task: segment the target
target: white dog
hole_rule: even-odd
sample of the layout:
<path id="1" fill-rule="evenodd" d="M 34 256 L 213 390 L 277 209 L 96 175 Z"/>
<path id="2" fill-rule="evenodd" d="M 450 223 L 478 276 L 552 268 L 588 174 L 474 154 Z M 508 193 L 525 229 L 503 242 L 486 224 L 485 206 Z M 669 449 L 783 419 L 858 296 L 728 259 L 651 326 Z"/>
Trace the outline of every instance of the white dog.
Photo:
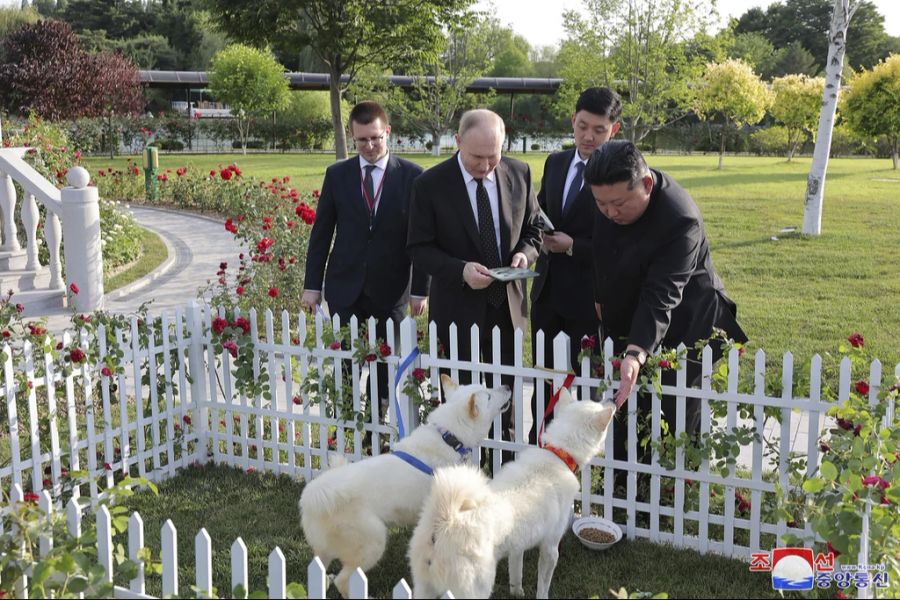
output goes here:
<path id="1" fill-rule="evenodd" d="M 350 576 L 358 566 L 366 571 L 376 564 L 384 552 L 389 525 L 414 525 L 434 479 L 426 470 L 460 463 L 485 438 L 494 419 L 509 403 L 511 392 L 506 386 L 490 390 L 480 385 L 459 386 L 444 374 L 441 379 L 446 402 L 430 414 L 427 425 L 419 427 L 395 445 L 393 452 L 328 470 L 306 485 L 299 502 L 306 539 L 326 567 L 335 559 L 340 559 L 342 567 L 334 582 L 340 593 L 348 598 Z"/>
<path id="2" fill-rule="evenodd" d="M 613 403 L 577 402 L 563 388 L 556 416 L 543 436 L 544 448 L 533 447 L 521 452 L 514 462 L 506 464 L 491 482 L 480 471 L 468 466 L 451 466 L 436 471 L 434 484 L 410 543 L 409 554 L 416 598 L 433 598 L 449 589 L 457 598 L 489 598 L 493 588 L 497 562 L 504 557 L 509 557 L 510 592 L 518 597 L 524 595 L 522 584 L 523 553 L 536 545 L 540 547 L 537 598 L 547 598 L 552 577 L 558 558 L 558 545 L 567 528 L 573 500 L 580 484 L 574 473 L 600 451 L 615 410 Z"/>

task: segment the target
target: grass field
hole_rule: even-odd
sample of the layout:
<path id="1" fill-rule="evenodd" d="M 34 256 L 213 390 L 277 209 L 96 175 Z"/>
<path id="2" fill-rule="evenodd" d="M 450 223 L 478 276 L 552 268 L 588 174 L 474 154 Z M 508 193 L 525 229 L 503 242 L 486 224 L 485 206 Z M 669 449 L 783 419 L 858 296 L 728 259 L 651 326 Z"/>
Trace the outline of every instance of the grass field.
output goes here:
<path id="1" fill-rule="evenodd" d="M 188 469 L 178 476 L 160 485 L 160 498 L 147 494 L 139 494 L 128 500 L 129 508 L 139 511 L 144 522 L 145 542 L 157 558 L 160 550 L 160 529 L 167 518 L 172 520 L 178 532 L 180 590 L 187 590 L 194 581 L 194 536 L 205 526 L 213 542 L 213 583 L 220 597 L 227 597 L 230 584 L 230 545 L 240 535 L 249 552 L 250 591 L 266 590 L 267 556 L 278 545 L 287 560 L 287 581 L 306 582 L 306 567 L 314 555 L 303 537 L 297 505 L 303 485 L 285 476 L 244 472 L 226 467 L 208 466 Z M 767 573 L 750 573 L 746 562 L 640 541 L 623 541 L 601 554 L 584 548 L 570 532 L 563 539 L 559 562 L 550 591 L 555 598 L 610 598 L 609 588 L 625 587 L 631 592 L 667 592 L 670 598 L 778 598 Z M 391 533 L 386 552 L 381 562 L 368 573 L 370 597 L 388 598 L 392 588 L 401 577 L 411 581 L 405 556 L 410 530 L 396 530 Z M 537 551 L 526 552 L 524 579 L 526 598 L 536 593 Z M 499 566 L 493 597 L 509 597 L 506 561 Z M 157 595 L 161 592 L 160 580 L 148 578 L 147 593 Z M 332 587 L 328 597 L 338 597 Z M 785 597 L 799 597 L 795 592 Z"/>
<path id="2" fill-rule="evenodd" d="M 162 239 L 152 231 L 141 228 L 142 251 L 140 257 L 134 262 L 118 273 L 104 277 L 104 289 L 106 293 L 125 286 L 150 273 L 166 260 L 168 255 L 166 246 Z"/>
<path id="3" fill-rule="evenodd" d="M 834 159 L 830 163 L 825 191 L 823 235 L 816 237 L 780 233 L 782 228 L 802 226 L 803 200 L 810 158 L 799 158 L 790 163 L 771 157 L 726 157 L 724 170 L 716 170 L 717 156 L 647 156 L 650 164 L 673 175 L 695 198 L 704 216 L 716 266 L 738 308 L 740 321 L 751 338 L 751 349 L 763 348 L 772 356 L 791 350 L 800 359 L 835 349 L 853 331 L 862 333 L 873 352 L 892 367 L 900 358 L 900 186 L 900 172 L 893 171 L 889 160 L 859 159 Z M 331 155 L 230 154 L 226 155 L 161 155 L 161 168 L 173 168 L 189 164 L 203 170 L 233 161 L 239 164 L 246 175 L 261 178 L 290 175 L 292 184 L 305 191 L 320 187 L 325 168 L 334 161 Z M 512 154 L 530 164 L 538 188 L 546 154 Z M 97 158 L 86 161 L 90 170 L 126 161 Z M 427 167 L 445 158 L 410 154 L 411 159 Z"/>

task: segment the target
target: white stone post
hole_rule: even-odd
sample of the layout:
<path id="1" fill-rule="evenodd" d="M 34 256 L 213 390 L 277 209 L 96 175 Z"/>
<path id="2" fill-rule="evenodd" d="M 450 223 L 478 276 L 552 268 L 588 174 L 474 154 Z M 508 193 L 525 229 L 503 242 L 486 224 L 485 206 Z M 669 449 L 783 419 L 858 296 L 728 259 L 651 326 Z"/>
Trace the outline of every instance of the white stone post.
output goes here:
<path id="1" fill-rule="evenodd" d="M 15 219 L 15 209 L 17 201 L 16 192 L 11 176 L 5 173 L 0 173 L 0 212 L 2 212 L 2 237 L 3 241 L 2 248 L 9 251 L 17 251 L 21 249 L 17 236 L 17 229 Z"/>
<path id="2" fill-rule="evenodd" d="M 70 186 L 61 190 L 62 220 L 67 291 L 76 311 L 84 313 L 103 308 L 104 289 L 103 284 L 103 270 L 98 189 L 88 186 L 90 176 L 84 167 L 75 167 L 69 170 L 67 177 Z M 78 294 L 73 294 L 70 287 L 74 283 L 79 290 Z"/>

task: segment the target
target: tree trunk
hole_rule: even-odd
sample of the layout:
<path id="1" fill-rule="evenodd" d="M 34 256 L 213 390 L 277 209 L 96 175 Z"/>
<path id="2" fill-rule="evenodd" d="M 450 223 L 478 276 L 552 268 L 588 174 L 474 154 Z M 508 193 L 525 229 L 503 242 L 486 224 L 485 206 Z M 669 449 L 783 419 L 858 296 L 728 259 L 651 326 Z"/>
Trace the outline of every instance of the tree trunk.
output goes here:
<path id="1" fill-rule="evenodd" d="M 829 36 L 830 41 L 826 69 L 826 79 L 812 165 L 808 177 L 804 210 L 803 233 L 817 235 L 821 234 L 822 209 L 824 196 L 824 187 L 831 145 L 834 121 L 841 83 L 844 54 L 846 50 L 846 36 L 850 20 L 855 9 L 851 11 L 849 4 L 850 0 L 834 0 L 833 12 Z"/>
<path id="2" fill-rule="evenodd" d="M 432 132 L 432 147 L 431 152 L 432 156 L 440 156 L 441 149 L 440 142 L 440 133 Z"/>
<path id="3" fill-rule="evenodd" d="M 898 171 L 898 160 L 900 160 L 900 156 L 898 156 L 898 140 L 895 138 L 892 145 L 892 153 L 893 169 Z"/>
<path id="4" fill-rule="evenodd" d="M 114 159 L 115 141 L 115 136 L 113 134 L 112 117 L 112 113 L 108 113 L 108 129 L 107 133 L 110 153 L 110 159 Z"/>
<path id="5" fill-rule="evenodd" d="M 718 170 L 722 170 L 723 166 L 723 162 L 726 144 L 726 139 L 728 122 L 727 119 L 723 125 L 721 138 L 720 153 L 719 155 Z"/>
<path id="6" fill-rule="evenodd" d="M 330 68 L 330 82 L 329 86 L 331 111 L 335 142 L 335 156 L 336 160 L 342 160 L 347 158 L 347 140 L 343 120 L 341 106 L 340 73 Z"/>

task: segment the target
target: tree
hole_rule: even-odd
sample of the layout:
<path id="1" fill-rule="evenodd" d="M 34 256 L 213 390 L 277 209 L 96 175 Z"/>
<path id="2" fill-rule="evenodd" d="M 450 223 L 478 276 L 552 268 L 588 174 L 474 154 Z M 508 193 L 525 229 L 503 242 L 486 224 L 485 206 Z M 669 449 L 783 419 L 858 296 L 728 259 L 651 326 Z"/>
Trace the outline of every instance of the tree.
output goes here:
<path id="1" fill-rule="evenodd" d="M 849 90 L 844 99 L 841 113 L 851 129 L 859 135 L 873 138 L 882 136 L 888 140 L 891 150 L 894 171 L 898 169 L 898 142 L 900 142 L 900 55 L 894 55 L 870 70 L 864 71 L 851 81 Z"/>
<path id="2" fill-rule="evenodd" d="M 24 25 L 37 22 L 40 18 L 39 13 L 31 7 L 19 9 L 18 8 L 2 7 L 0 10 L 0 38 L 4 38 L 12 32 Z"/>
<path id="3" fill-rule="evenodd" d="M 820 111 L 812 165 L 808 177 L 804 209 L 803 233 L 819 235 L 821 231 L 821 216 L 824 193 L 824 186 L 830 152 L 832 133 L 839 94 L 849 25 L 856 7 L 851 9 L 849 0 L 834 0 L 829 37 L 829 44 L 823 100 Z"/>
<path id="4" fill-rule="evenodd" d="M 778 50 L 775 54 L 773 64 L 770 71 L 770 75 L 775 77 L 794 74 L 816 75 L 820 69 L 816 60 L 812 53 L 809 51 L 798 42 L 792 42 L 785 47 Z"/>
<path id="5" fill-rule="evenodd" d="M 466 8 L 473 0 L 275 0 L 258 0 L 252 3 L 241 0 L 206 0 L 217 26 L 234 38 L 258 46 L 270 44 L 278 50 L 295 53 L 310 46 L 327 66 L 330 77 L 330 100 L 337 159 L 347 157 L 346 137 L 341 108 L 341 96 L 347 84 L 340 81 L 345 74 L 351 82 L 360 69 L 370 64 L 395 69 L 432 57 L 442 38 L 442 24 L 453 22 L 461 9 Z"/>
<path id="6" fill-rule="evenodd" d="M 93 73 L 91 89 L 92 107 L 84 115 L 105 117 L 111 159 L 113 157 L 118 144 L 118 136 L 114 124 L 114 117 L 120 114 L 135 115 L 141 112 L 145 104 L 137 70 L 133 62 L 117 53 L 103 53 L 86 57 Z"/>
<path id="7" fill-rule="evenodd" d="M 130 62 L 114 54 L 89 55 L 82 50 L 74 33 L 66 23 L 46 20 L 21 27 L 3 41 L 3 62 L 0 66 L 0 99 L 7 110 L 20 113 L 33 112 L 48 120 L 73 119 L 84 116 L 102 116 L 111 113 L 129 113 L 140 110 L 144 104 L 137 72 Z"/>
<path id="8" fill-rule="evenodd" d="M 788 159 L 789 163 L 797 149 L 807 135 L 812 135 L 813 129 L 816 125 L 821 102 L 822 92 L 824 88 L 824 78 L 811 78 L 804 75 L 789 75 L 773 80 L 772 87 L 774 98 L 769 111 L 775 119 L 784 124 L 787 132 Z"/>
<path id="9" fill-rule="evenodd" d="M 723 62 L 708 64 L 703 79 L 699 82 L 695 106 L 698 113 L 707 118 L 717 114 L 722 116 L 724 123 L 722 133 L 718 168 L 722 170 L 727 130 L 732 123 L 739 127 L 744 125 L 756 123 L 762 119 L 771 100 L 771 94 L 765 85 L 747 64 L 739 60 L 732 59 Z"/>
<path id="10" fill-rule="evenodd" d="M 226 47 L 213 58 L 209 75 L 210 92 L 219 101 L 229 106 L 233 115 L 237 117 L 243 154 L 245 153 L 251 115 L 263 115 L 285 107 L 289 100 L 289 86 L 282 67 L 268 51 L 263 51 L 239 44 Z"/>
<path id="11" fill-rule="evenodd" d="M 773 45 L 761 32 L 748 32 L 735 35 L 733 44 L 728 53 L 728 57 L 742 60 L 749 65 L 764 78 L 769 78 L 774 67 L 776 51 Z"/>
<path id="12" fill-rule="evenodd" d="M 832 15 L 832 2 L 828 0 L 786 0 L 773 3 L 764 11 L 758 8 L 750 9 L 738 19 L 735 29 L 736 34 L 755 32 L 762 34 L 777 48 L 784 49 L 796 42 L 803 47 L 814 60 L 815 67 L 803 70 L 809 74 L 817 74 L 826 68 L 824 60 L 828 52 L 828 36 Z M 894 44 L 884 29 L 884 18 L 870 1 L 863 0 L 856 3 L 857 11 L 849 31 L 855 41 L 846 51 L 848 62 L 854 68 L 869 68 L 890 54 Z M 786 66 L 777 75 L 801 72 Z M 791 59 L 795 61 L 799 58 L 797 50 L 793 50 Z"/>
<path id="13" fill-rule="evenodd" d="M 622 119 L 628 136 L 639 141 L 649 133 L 685 116 L 690 105 L 691 92 L 688 82 L 701 72 L 703 61 L 700 53 L 688 50 L 687 43 L 706 27 L 713 11 L 709 0 L 584 0 L 584 16 L 575 11 L 564 11 L 564 23 L 567 35 L 559 54 L 560 74 L 565 81 L 557 95 L 559 112 L 570 115 L 578 95 L 587 86 L 604 85 L 618 89 L 625 97 Z"/>
<path id="14" fill-rule="evenodd" d="M 491 24 L 471 15 L 448 28 L 445 46 L 436 60 L 421 64 L 415 72 L 419 76 L 410 91 L 403 118 L 418 130 L 431 135 L 433 156 L 440 156 L 440 137 L 450 129 L 459 112 L 473 105 L 475 98 L 466 91 L 467 87 L 490 68 L 492 61 L 491 51 L 487 42 L 492 37 Z"/>

